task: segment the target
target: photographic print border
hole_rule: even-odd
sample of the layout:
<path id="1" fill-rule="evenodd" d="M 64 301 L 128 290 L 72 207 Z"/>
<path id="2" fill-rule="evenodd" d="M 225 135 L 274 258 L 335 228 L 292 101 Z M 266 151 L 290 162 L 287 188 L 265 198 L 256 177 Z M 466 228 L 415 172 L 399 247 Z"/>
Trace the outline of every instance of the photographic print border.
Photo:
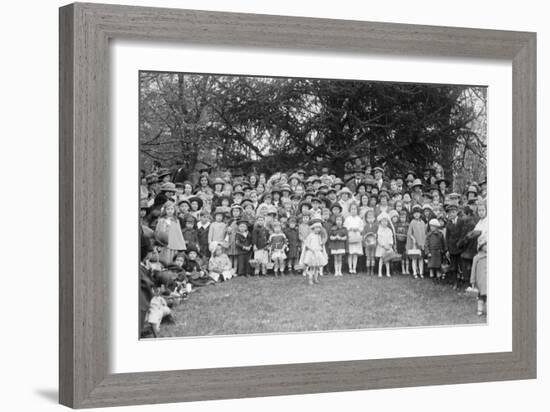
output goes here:
<path id="1" fill-rule="evenodd" d="M 76 408 L 268 396 L 536 378 L 536 33 L 322 19 L 96 4 L 76 3 L 60 8 L 59 28 L 60 88 L 59 98 L 60 156 L 60 189 L 59 398 L 62 404 Z M 201 45 L 218 45 L 340 52 L 398 54 L 443 57 L 504 59 L 512 62 L 513 82 L 513 250 L 513 348 L 511 352 L 370 360 L 115 374 L 109 373 L 108 308 L 107 283 L 110 257 L 107 238 L 109 219 L 107 212 L 109 180 L 109 41 L 116 38 L 183 42 Z"/>

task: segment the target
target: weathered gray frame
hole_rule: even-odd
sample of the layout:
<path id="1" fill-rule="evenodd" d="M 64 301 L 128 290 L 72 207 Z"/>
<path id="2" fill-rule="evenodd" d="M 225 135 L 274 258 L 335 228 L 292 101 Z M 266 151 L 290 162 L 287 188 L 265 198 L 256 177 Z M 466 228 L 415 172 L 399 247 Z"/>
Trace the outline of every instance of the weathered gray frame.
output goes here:
<path id="1" fill-rule="evenodd" d="M 62 404 L 76 408 L 297 394 L 337 391 L 536 378 L 536 34 L 532 33 L 259 15 L 77 3 L 60 8 L 60 344 L 59 397 Z M 108 374 L 109 359 L 106 324 L 108 264 L 107 235 L 108 217 L 106 213 L 109 171 L 108 116 L 109 66 L 108 41 L 114 38 L 140 39 L 302 50 L 318 50 L 506 59 L 513 63 L 513 351 L 501 353 L 353 361 L 123 374 Z"/>

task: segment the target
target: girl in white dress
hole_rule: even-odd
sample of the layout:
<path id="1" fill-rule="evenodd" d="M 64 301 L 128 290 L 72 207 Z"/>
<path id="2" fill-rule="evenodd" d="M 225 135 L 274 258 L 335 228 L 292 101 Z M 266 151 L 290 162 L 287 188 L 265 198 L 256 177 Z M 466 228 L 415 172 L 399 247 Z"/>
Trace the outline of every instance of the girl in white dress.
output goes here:
<path id="1" fill-rule="evenodd" d="M 348 266 L 350 274 L 357 274 L 357 266 L 358 256 L 363 254 L 362 239 L 362 232 L 364 225 L 364 220 L 358 215 L 358 205 L 352 202 L 349 206 L 349 213 L 344 222 L 344 226 L 348 232 L 347 244 L 348 254 Z"/>
<path id="2" fill-rule="evenodd" d="M 382 212 L 377 218 L 379 225 L 377 233 L 377 246 L 375 254 L 376 257 L 379 258 L 378 271 L 378 276 L 382 278 L 382 267 L 384 264 L 386 271 L 386 276 L 391 278 L 390 267 L 390 262 L 385 263 L 383 258 L 385 254 L 393 249 L 394 239 L 393 231 L 389 226 L 390 222 L 390 218 L 388 214 Z"/>
<path id="3" fill-rule="evenodd" d="M 309 284 L 319 283 L 319 276 L 320 268 L 324 266 L 328 263 L 328 258 L 323 240 L 321 235 L 322 229 L 322 225 L 321 220 L 312 220 L 310 225 L 311 231 L 304 241 L 302 253 L 300 260 L 300 264 L 305 265 Z"/>

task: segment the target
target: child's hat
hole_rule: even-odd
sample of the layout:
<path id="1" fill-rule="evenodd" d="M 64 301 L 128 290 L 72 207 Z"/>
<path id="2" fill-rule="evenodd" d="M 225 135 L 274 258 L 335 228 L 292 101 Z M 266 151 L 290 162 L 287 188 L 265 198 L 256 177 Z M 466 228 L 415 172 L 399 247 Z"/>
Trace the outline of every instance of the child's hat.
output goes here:
<path id="1" fill-rule="evenodd" d="M 434 218 L 429 221 L 429 224 L 430 226 L 439 227 L 437 228 L 441 227 L 441 222 L 440 224 L 439 220 Z"/>
<path id="2" fill-rule="evenodd" d="M 225 216 L 227 212 L 226 209 L 220 206 L 217 206 L 213 214 L 215 216 L 219 214 L 223 215 Z"/>
<path id="3" fill-rule="evenodd" d="M 419 204 L 415 204 L 414 206 L 413 204 L 412 211 L 415 212 L 422 212 L 423 209 L 422 208 Z"/>
<path id="4" fill-rule="evenodd" d="M 160 169 L 157 173 L 158 178 L 160 179 L 165 176 L 170 175 L 171 175 L 171 171 L 168 169 Z"/>
<path id="5" fill-rule="evenodd" d="M 197 247 L 193 244 L 188 244 L 186 248 L 186 252 L 188 256 L 190 254 L 188 253 L 195 252 L 199 257 L 200 255 L 200 253 Z"/>
<path id="6" fill-rule="evenodd" d="M 254 206 L 254 204 L 250 199 L 246 198 L 247 199 L 243 199 L 241 203 L 242 208 L 245 208 L 247 204 L 248 205 Z"/>
<path id="7" fill-rule="evenodd" d="M 309 222 L 310 228 L 312 228 L 312 229 L 317 227 L 322 228 L 322 220 L 320 219 L 313 219 Z"/>
<path id="8" fill-rule="evenodd" d="M 414 179 L 413 183 L 412 184 L 412 188 L 417 187 L 422 187 L 423 185 L 421 180 L 419 179 Z"/>
<path id="9" fill-rule="evenodd" d="M 272 205 L 268 205 L 267 208 L 266 213 L 269 214 L 277 215 L 278 212 L 276 206 Z"/>
<path id="10" fill-rule="evenodd" d="M 190 204 L 194 202 L 197 202 L 198 204 L 198 209 L 201 209 L 203 206 L 203 201 L 200 197 L 196 196 L 189 198 L 188 200 Z"/>
<path id="11" fill-rule="evenodd" d="M 467 190 L 466 194 L 473 193 L 477 195 L 478 194 L 478 190 L 476 186 L 472 185 L 470 185 Z"/>
<path id="12" fill-rule="evenodd" d="M 247 227 L 248 229 L 249 223 L 246 219 L 241 219 L 237 221 L 237 225 L 240 226 L 241 224 L 245 224 Z"/>
<path id="13" fill-rule="evenodd" d="M 176 192 L 176 187 L 174 183 L 170 182 L 166 182 L 161 185 L 160 190 L 163 191 Z"/>
<path id="14" fill-rule="evenodd" d="M 394 217 L 399 217 L 399 211 L 398 213 L 395 209 L 391 209 L 393 210 L 390 210 L 388 214 L 390 219 Z"/>
<path id="15" fill-rule="evenodd" d="M 433 208 L 431 204 L 429 203 L 424 203 L 424 205 L 422 207 L 423 211 L 424 209 L 428 209 L 432 211 L 433 211 Z"/>
<path id="16" fill-rule="evenodd" d="M 344 187 L 338 192 L 338 196 L 340 196 L 345 193 L 349 195 L 350 196 L 354 195 L 353 194 L 351 190 L 348 187 Z"/>

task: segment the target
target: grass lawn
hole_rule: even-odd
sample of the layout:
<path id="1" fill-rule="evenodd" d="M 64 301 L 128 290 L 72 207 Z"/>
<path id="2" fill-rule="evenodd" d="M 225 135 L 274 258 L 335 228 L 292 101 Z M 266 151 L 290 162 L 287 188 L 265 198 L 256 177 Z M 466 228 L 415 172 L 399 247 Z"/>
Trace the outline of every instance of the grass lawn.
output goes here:
<path id="1" fill-rule="evenodd" d="M 308 286 L 305 277 L 290 275 L 281 278 L 267 277 L 236 278 L 216 285 L 201 288 L 174 309 L 176 324 L 162 324 L 160 337 L 195 336 L 306 331 L 423 326 L 486 323 L 486 316 L 478 317 L 476 313 L 476 295 L 459 293 L 450 286 L 436 283 L 429 279 L 416 280 L 409 276 L 395 275 L 391 278 L 372 277 L 359 274 L 336 278 L 331 275 L 322 277 L 320 285 Z"/>

